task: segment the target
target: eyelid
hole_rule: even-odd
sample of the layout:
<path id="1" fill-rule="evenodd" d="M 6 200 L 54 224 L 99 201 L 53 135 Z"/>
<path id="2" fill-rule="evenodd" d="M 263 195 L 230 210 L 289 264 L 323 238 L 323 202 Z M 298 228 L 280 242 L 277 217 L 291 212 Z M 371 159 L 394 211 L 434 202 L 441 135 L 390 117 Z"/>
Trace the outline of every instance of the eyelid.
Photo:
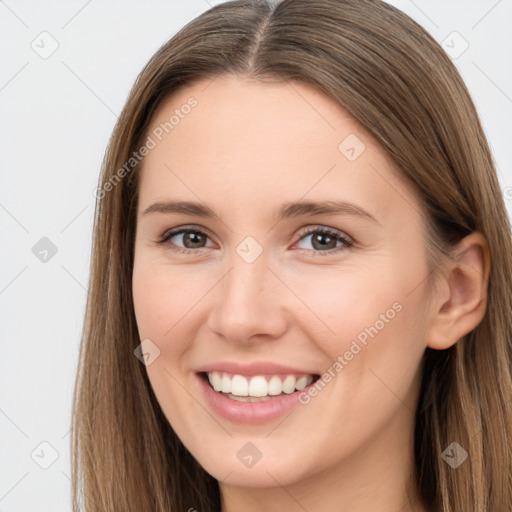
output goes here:
<path id="1" fill-rule="evenodd" d="M 212 239 L 211 233 L 208 229 L 201 226 L 195 225 L 185 225 L 167 229 L 158 237 L 158 241 L 174 236 L 183 232 L 197 232 L 205 235 Z"/>
<path id="2" fill-rule="evenodd" d="M 209 230 L 201 226 L 193 225 L 184 225 L 178 227 L 165 230 L 163 234 L 157 238 L 154 242 L 158 245 L 163 245 L 169 241 L 169 239 L 174 237 L 185 232 L 193 232 L 198 233 L 204 235 L 211 240 L 213 239 Z M 199 250 L 204 248 L 195 249 L 191 249 L 187 248 L 177 247 L 177 251 L 178 250 L 198 252 Z"/>
<path id="3" fill-rule="evenodd" d="M 344 232 L 338 229 L 322 225 L 313 225 L 305 228 L 298 234 L 298 238 L 295 243 L 301 240 L 306 236 L 308 236 L 316 231 L 320 231 L 329 233 L 337 237 L 342 238 L 351 243 L 355 243 L 354 239 L 350 236 Z"/>

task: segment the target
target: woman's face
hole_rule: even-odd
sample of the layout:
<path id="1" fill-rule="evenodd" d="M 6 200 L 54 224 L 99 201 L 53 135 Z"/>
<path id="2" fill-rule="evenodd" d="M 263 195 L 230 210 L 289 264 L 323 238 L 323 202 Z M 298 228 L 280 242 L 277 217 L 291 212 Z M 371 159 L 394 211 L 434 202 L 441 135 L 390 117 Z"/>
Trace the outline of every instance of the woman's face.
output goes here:
<path id="1" fill-rule="evenodd" d="M 426 258 L 420 205 L 413 191 L 402 181 L 390 157 L 347 112 L 323 94 L 297 82 L 266 83 L 224 76 L 183 88 L 160 108 L 152 120 L 140 181 L 133 287 L 135 311 L 149 379 L 166 417 L 185 446 L 209 473 L 226 484 L 254 487 L 285 485 L 326 474 L 346 477 L 371 460 L 371 472 L 387 474 L 410 463 L 414 415 L 420 380 L 420 367 L 429 320 Z M 205 382 L 208 372 L 217 391 Z"/>

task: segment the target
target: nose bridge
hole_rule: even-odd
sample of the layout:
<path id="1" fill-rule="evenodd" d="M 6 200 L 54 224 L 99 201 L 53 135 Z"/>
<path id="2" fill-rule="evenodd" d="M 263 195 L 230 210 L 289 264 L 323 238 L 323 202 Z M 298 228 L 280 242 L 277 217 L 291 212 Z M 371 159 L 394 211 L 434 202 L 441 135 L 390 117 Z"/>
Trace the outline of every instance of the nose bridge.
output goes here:
<path id="1" fill-rule="evenodd" d="M 236 304 L 246 303 L 256 306 L 257 298 L 262 296 L 265 288 L 268 284 L 268 272 L 267 263 L 265 258 L 259 256 L 258 260 L 252 263 L 247 263 L 237 256 L 233 257 L 231 269 L 225 288 L 225 299 L 233 302 Z"/>
<path id="2" fill-rule="evenodd" d="M 231 269 L 225 284 L 224 295 L 225 299 L 234 302 L 232 306 L 243 303 L 257 307 L 256 301 L 270 284 L 268 274 L 271 273 L 268 267 L 268 253 L 264 251 L 263 247 L 253 236 L 248 236 L 234 248 L 234 252 L 231 254 L 230 261 Z"/>
<path id="3" fill-rule="evenodd" d="M 211 329 L 226 338 L 242 343 L 247 342 L 256 334 L 263 335 L 279 336 L 281 331 L 284 327 L 284 318 L 277 302 L 277 295 L 274 289 L 278 284 L 276 279 L 268 265 L 268 260 L 263 250 L 258 250 L 252 241 L 243 242 L 237 247 L 230 260 L 230 268 L 226 276 L 219 285 L 218 299 L 210 315 L 209 324 Z"/>
<path id="4" fill-rule="evenodd" d="M 231 268 L 223 288 L 223 303 L 229 310 L 229 314 L 233 319 L 238 317 L 240 321 L 246 322 L 250 318 L 255 319 L 262 314 L 265 307 L 264 301 L 267 296 L 269 286 L 273 286 L 269 279 L 270 270 L 267 265 L 268 261 L 265 255 L 261 254 L 253 261 L 246 260 L 237 253 L 232 256 L 231 263 Z"/>

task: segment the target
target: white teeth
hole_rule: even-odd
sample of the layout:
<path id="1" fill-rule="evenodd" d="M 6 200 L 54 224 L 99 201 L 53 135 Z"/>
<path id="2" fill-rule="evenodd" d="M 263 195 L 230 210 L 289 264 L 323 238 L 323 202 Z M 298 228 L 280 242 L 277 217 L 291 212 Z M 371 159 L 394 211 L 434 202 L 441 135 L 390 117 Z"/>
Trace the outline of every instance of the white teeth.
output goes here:
<path id="1" fill-rule="evenodd" d="M 231 380 L 231 394 L 238 396 L 249 396 L 249 384 L 246 378 L 240 375 L 234 375 Z"/>
<path id="2" fill-rule="evenodd" d="M 231 379 L 225 374 L 222 375 L 221 386 L 221 391 L 224 393 L 230 393 L 231 391 Z"/>
<path id="3" fill-rule="evenodd" d="M 284 393 L 289 394 L 293 393 L 295 390 L 296 378 L 292 375 L 288 375 L 282 385 Z"/>
<path id="4" fill-rule="evenodd" d="M 251 379 L 248 388 L 248 395 L 255 397 L 265 397 L 268 393 L 268 387 L 267 382 L 265 378 L 261 376 L 256 376 Z M 237 394 L 236 392 L 232 394 Z M 233 379 L 234 380 L 235 376 Z"/>
<path id="5" fill-rule="evenodd" d="M 297 379 L 295 386 L 295 387 L 297 390 L 301 390 L 305 388 L 308 384 L 308 377 L 306 376 L 304 376 Z"/>
<path id="6" fill-rule="evenodd" d="M 215 391 L 219 392 L 222 388 L 222 379 L 218 372 L 214 372 L 210 374 L 209 375 L 209 379 Z"/>
<path id="7" fill-rule="evenodd" d="M 215 391 L 230 394 L 229 397 L 241 401 L 264 401 L 272 396 L 282 395 L 282 393 L 291 394 L 297 390 L 301 390 L 313 382 L 313 375 L 301 376 L 297 378 L 293 375 L 287 375 L 283 382 L 279 376 L 275 375 L 268 380 L 263 376 L 255 376 L 251 378 L 247 378 L 241 375 L 234 375 L 230 378 L 228 374 L 214 371 L 207 373 L 209 381 Z"/>
<path id="8" fill-rule="evenodd" d="M 277 376 L 272 376 L 274 377 L 271 377 L 268 383 L 268 394 L 271 395 L 278 395 L 282 393 L 282 383 L 281 379 Z"/>

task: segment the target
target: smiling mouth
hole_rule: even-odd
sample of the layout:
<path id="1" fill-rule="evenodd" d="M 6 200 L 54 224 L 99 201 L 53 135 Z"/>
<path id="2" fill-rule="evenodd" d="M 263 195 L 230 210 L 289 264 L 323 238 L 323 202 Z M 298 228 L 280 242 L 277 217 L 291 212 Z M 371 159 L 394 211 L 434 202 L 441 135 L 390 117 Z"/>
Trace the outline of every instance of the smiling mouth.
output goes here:
<path id="1" fill-rule="evenodd" d="M 305 375 L 257 375 L 249 377 L 221 372 L 201 372 L 200 375 L 210 388 L 229 399 L 244 402 L 260 402 L 273 400 L 282 396 L 289 395 L 301 391 L 308 386 L 315 383 L 321 376 L 317 374 Z"/>

